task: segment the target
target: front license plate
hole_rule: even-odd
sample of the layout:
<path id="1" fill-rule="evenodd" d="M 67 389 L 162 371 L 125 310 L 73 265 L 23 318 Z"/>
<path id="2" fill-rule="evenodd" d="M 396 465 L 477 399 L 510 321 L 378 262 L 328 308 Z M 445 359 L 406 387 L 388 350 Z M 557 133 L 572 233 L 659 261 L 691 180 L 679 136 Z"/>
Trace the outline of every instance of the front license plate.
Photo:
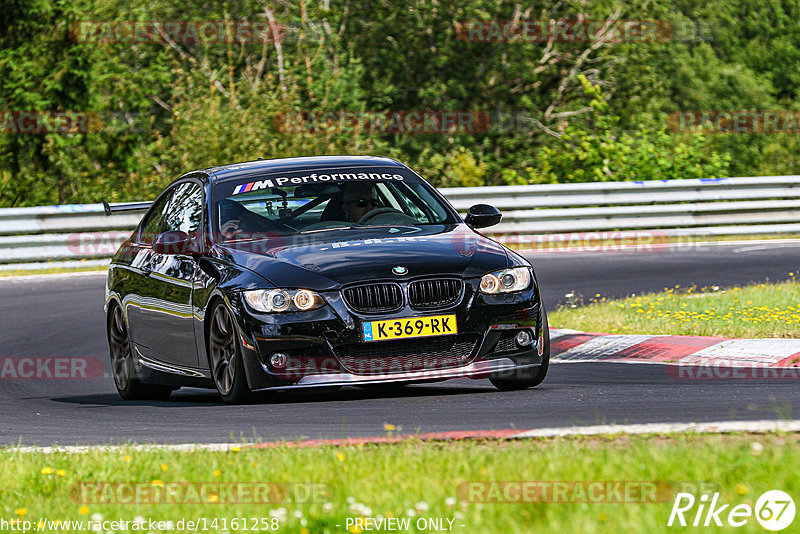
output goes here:
<path id="1" fill-rule="evenodd" d="M 438 316 L 430 316 L 366 322 L 362 324 L 363 340 L 366 342 L 405 338 L 451 335 L 457 334 L 456 315 L 440 315 Z"/>

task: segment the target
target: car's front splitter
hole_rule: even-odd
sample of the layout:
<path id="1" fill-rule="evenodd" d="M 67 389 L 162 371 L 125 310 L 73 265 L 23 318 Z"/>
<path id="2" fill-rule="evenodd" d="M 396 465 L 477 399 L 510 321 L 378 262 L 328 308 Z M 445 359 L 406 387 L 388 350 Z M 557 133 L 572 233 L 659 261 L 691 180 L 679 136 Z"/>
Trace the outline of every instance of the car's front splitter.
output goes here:
<path id="1" fill-rule="evenodd" d="M 509 372 L 535 367 L 539 367 L 541 363 L 518 365 L 511 358 L 499 358 L 492 360 L 480 360 L 463 367 L 448 369 L 415 371 L 377 375 L 360 375 L 348 373 L 331 373 L 305 376 L 294 384 L 261 388 L 265 390 L 282 390 L 340 386 L 355 386 L 376 384 L 424 382 L 459 378 L 482 379 L 496 373 Z"/>

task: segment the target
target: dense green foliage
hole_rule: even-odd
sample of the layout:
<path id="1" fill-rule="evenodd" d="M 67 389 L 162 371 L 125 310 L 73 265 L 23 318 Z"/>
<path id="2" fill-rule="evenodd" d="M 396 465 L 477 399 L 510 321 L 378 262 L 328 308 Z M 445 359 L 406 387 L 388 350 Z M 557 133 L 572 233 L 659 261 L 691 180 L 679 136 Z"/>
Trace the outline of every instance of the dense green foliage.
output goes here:
<path id="1" fill-rule="evenodd" d="M 5 0 L 0 15 L 0 109 L 4 118 L 0 134 L 0 206 L 149 198 L 182 172 L 225 162 L 311 154 L 364 153 L 392 156 L 411 165 L 434 184 L 445 186 L 610 180 L 638 180 L 796 173 L 799 142 L 794 134 L 707 134 L 671 131 L 667 126 L 668 114 L 688 110 L 797 110 L 800 75 L 800 1 L 714 0 L 704 4 L 686 1 L 508 2 L 482 2 L 475 0 L 420 0 L 405 5 L 371 0 L 276 1 L 244 0 L 236 3 L 99 0 Z M 465 36 L 464 21 L 591 20 L 657 20 L 671 30 L 654 41 L 585 39 L 530 42 L 479 41 Z M 279 39 L 266 42 L 227 40 L 204 42 L 166 38 L 107 43 L 86 29 L 103 27 L 89 21 L 255 21 L 265 24 L 273 19 L 280 26 Z M 489 116 L 492 126 L 473 132 L 409 133 L 319 125 L 310 129 L 297 122 L 297 113 L 415 111 L 468 111 Z M 8 111 L 92 112 L 95 127 L 71 133 L 13 134 Z"/>

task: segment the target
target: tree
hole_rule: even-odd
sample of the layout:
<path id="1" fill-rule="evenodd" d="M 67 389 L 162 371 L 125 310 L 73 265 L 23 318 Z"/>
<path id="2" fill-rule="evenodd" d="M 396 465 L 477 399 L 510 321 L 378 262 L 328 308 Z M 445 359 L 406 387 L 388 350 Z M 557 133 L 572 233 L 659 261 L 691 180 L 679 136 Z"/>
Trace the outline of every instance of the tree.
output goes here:
<path id="1" fill-rule="evenodd" d="M 0 38 L 0 98 L 5 105 L 6 126 L 21 112 L 61 112 L 74 113 L 91 118 L 86 112 L 91 109 L 91 65 L 94 54 L 89 46 L 73 41 L 70 36 L 70 24 L 76 20 L 76 12 L 68 1 L 34 0 L 11 0 L 4 8 Z M 78 125 L 75 133 L 65 134 L 55 133 L 31 134 L 15 133 L 13 124 L 0 139 L 2 168 L 9 170 L 0 183 L 0 197 L 6 205 L 64 202 L 80 190 L 82 177 L 75 162 L 87 158 L 93 148 L 87 129 Z"/>

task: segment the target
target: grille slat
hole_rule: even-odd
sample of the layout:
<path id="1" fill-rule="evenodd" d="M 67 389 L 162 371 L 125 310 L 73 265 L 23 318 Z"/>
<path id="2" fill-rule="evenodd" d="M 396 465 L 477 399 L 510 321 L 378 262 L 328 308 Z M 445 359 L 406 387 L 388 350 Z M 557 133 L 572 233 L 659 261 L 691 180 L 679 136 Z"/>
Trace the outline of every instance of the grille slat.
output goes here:
<path id="1" fill-rule="evenodd" d="M 403 299 L 401 287 L 394 283 L 379 283 L 363 285 L 349 288 L 343 290 L 343 296 L 348 305 L 356 311 L 367 313 L 387 312 L 394 311 L 401 308 L 403 304 Z"/>
<path id="2" fill-rule="evenodd" d="M 409 284 L 408 293 L 411 306 L 417 309 L 433 309 L 445 307 L 454 304 L 460 299 L 463 287 L 463 282 L 458 279 L 444 279 L 439 279 L 416 281 Z"/>
<path id="3" fill-rule="evenodd" d="M 351 308 L 358 312 L 373 313 L 395 311 L 401 308 L 403 304 L 403 295 L 401 287 L 396 283 L 387 282 L 383 283 L 364 284 L 342 290 L 344 299 Z M 411 306 L 416 309 L 429 310 L 447 307 L 459 301 L 463 290 L 463 283 L 461 279 L 447 278 L 416 281 L 412 282 L 408 285 L 408 296 Z"/>
<path id="4" fill-rule="evenodd" d="M 334 349 L 337 357 L 343 368 L 352 373 L 362 375 L 372 375 L 431 370 L 446 369 L 466 365 L 471 362 L 480 336 L 469 334 L 439 337 L 386 341 L 371 343 L 357 343 L 341 345 Z"/>

